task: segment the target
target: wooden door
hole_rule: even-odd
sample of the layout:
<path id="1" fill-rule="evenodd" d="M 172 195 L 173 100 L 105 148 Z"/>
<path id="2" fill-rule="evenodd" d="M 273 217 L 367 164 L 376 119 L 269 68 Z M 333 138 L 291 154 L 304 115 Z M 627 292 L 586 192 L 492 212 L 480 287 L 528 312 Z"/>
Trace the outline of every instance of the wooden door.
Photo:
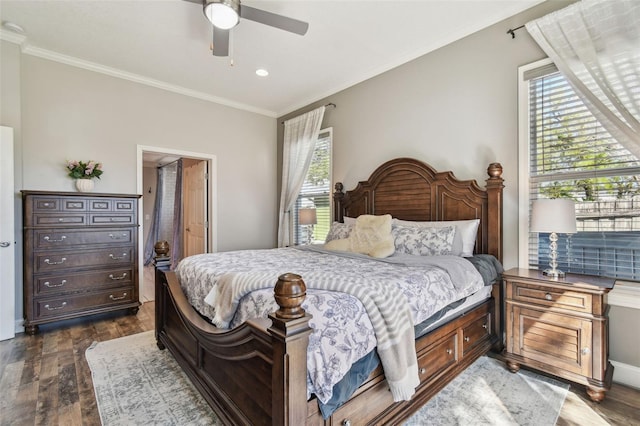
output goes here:
<path id="1" fill-rule="evenodd" d="M 8 127 L 0 127 L 0 292 L 2 296 L 0 300 L 0 340 L 10 339 L 15 336 L 15 244 L 14 203 L 14 188 L 13 129 Z"/>
<path id="2" fill-rule="evenodd" d="M 183 175 L 183 190 L 184 226 L 183 239 L 184 255 L 185 257 L 206 252 L 207 248 L 206 244 L 207 222 L 206 184 L 207 182 L 207 162 L 202 160 L 190 164 L 191 162 L 185 164 Z"/>

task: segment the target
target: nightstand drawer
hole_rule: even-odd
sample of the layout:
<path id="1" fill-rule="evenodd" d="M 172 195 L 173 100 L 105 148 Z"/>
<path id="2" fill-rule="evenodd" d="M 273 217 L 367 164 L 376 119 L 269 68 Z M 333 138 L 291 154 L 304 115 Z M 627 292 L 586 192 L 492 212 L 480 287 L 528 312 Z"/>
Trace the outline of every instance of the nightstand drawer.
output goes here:
<path id="1" fill-rule="evenodd" d="M 592 313 L 592 295 L 588 293 L 576 292 L 578 291 L 565 290 L 559 287 L 553 287 L 539 286 L 527 283 L 516 282 L 512 283 L 512 299 L 516 301 L 531 303 L 548 307 L 588 313 Z"/>

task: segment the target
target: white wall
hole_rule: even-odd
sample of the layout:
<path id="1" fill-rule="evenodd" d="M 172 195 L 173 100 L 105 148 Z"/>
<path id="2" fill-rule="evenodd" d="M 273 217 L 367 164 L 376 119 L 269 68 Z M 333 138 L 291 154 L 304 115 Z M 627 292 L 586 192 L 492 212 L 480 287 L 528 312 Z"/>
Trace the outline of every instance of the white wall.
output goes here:
<path id="1" fill-rule="evenodd" d="M 366 179 L 377 166 L 392 158 L 407 156 L 425 161 L 440 171 L 453 170 L 459 179 L 476 179 L 482 187 L 487 179 L 486 168 L 492 161 L 503 164 L 505 181 L 504 204 L 504 263 L 507 268 L 517 265 L 518 174 L 517 89 L 518 66 L 541 59 L 546 56 L 524 29 L 518 31 L 514 40 L 506 33 L 507 29 L 514 28 L 572 2 L 555 1 L 545 3 L 357 85 L 323 99 L 298 111 L 279 118 L 279 122 L 331 101 L 338 107 L 326 109 L 323 127 L 333 127 L 333 177 L 335 182 L 343 182 L 347 190 L 354 188 L 358 181 Z M 279 127 L 278 146 L 281 151 L 283 132 Z"/>
<path id="2" fill-rule="evenodd" d="M 22 54 L 16 45 L 2 42 L 2 88 L 3 110 L 0 116 L 2 125 L 17 126 L 16 136 L 16 192 L 22 189 L 61 191 L 75 191 L 72 180 L 66 176 L 65 160 L 95 160 L 104 163 L 104 173 L 95 185 L 94 192 L 117 193 L 135 193 L 137 186 L 137 146 L 142 145 L 215 155 L 217 159 L 217 231 L 218 251 L 246 248 L 266 248 L 275 246 L 276 222 L 276 122 L 273 118 L 212 103 L 28 55 Z M 16 283 L 16 319 L 22 319 L 22 281 L 20 276 Z M 5 111 L 5 93 L 14 95 Z M 4 75 L 5 68 L 15 71 L 10 79 Z M 15 228 L 21 241 L 21 222 Z"/>

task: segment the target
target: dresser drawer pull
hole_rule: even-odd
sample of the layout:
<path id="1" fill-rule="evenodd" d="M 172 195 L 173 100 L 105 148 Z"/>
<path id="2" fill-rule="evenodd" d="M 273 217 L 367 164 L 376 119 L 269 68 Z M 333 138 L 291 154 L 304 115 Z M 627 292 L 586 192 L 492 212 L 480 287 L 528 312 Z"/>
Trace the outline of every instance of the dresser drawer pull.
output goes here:
<path id="1" fill-rule="evenodd" d="M 44 236 L 44 238 L 43 239 L 48 242 L 63 242 L 67 237 L 64 235 L 59 238 L 61 239 L 52 239 L 48 236 Z"/>
<path id="2" fill-rule="evenodd" d="M 63 309 L 67 304 L 67 302 L 62 302 L 62 304 L 60 306 L 56 307 L 50 307 L 50 305 L 45 305 L 44 308 L 50 311 L 53 311 Z"/>
<path id="3" fill-rule="evenodd" d="M 482 325 L 482 328 L 487 329 L 487 324 L 486 323 Z"/>
<path id="4" fill-rule="evenodd" d="M 44 264 L 45 263 L 49 265 L 54 265 L 63 264 L 66 260 L 65 256 L 64 258 L 63 256 L 59 262 L 53 262 L 48 259 L 48 258 L 44 260 Z"/>
<path id="5" fill-rule="evenodd" d="M 449 355 L 451 355 L 453 353 L 452 349 L 446 349 L 446 353 Z"/>
<path id="6" fill-rule="evenodd" d="M 470 340 L 470 337 L 466 336 L 468 337 L 464 337 L 464 341 L 467 342 L 471 341 Z"/>
<path id="7" fill-rule="evenodd" d="M 552 295 L 550 293 L 546 293 L 545 295 L 545 299 L 550 301 L 553 300 Z"/>
<path id="8" fill-rule="evenodd" d="M 127 273 L 123 273 L 123 275 L 119 277 L 114 277 L 113 274 L 110 274 L 109 277 L 110 279 L 115 280 L 123 280 L 127 275 Z"/>
<path id="9" fill-rule="evenodd" d="M 126 253 L 123 253 L 122 256 L 114 256 L 113 254 L 109 254 L 109 257 L 114 260 L 121 260 L 125 258 L 126 257 Z"/>
<path id="10" fill-rule="evenodd" d="M 426 368 L 423 367 L 419 369 L 419 373 L 420 375 L 424 375 L 426 372 L 427 371 Z"/>
<path id="11" fill-rule="evenodd" d="M 109 234 L 109 237 L 112 239 L 119 240 L 127 237 L 128 234 L 127 233 L 123 233 L 120 235 Z"/>
<path id="12" fill-rule="evenodd" d="M 587 347 L 584 348 L 583 347 L 581 351 L 582 355 L 588 355 L 590 351 L 591 350 Z"/>
<path id="13" fill-rule="evenodd" d="M 111 298 L 109 299 L 116 301 L 116 300 L 120 300 L 124 299 L 127 295 L 126 291 L 121 297 L 115 297 L 111 294 L 109 297 Z"/>
<path id="14" fill-rule="evenodd" d="M 67 281 L 63 279 L 60 283 L 61 284 L 52 284 L 49 282 L 44 282 L 44 285 L 49 288 L 52 288 L 61 287 L 65 285 Z"/>
<path id="15" fill-rule="evenodd" d="M 45 207 L 49 207 L 50 204 L 45 202 L 44 204 L 43 202 L 43 206 Z"/>
<path id="16" fill-rule="evenodd" d="M 350 420 L 348 419 L 344 419 L 341 423 L 342 426 L 351 426 L 352 424 Z"/>
<path id="17" fill-rule="evenodd" d="M 64 218 L 58 218 L 58 222 L 64 222 Z"/>

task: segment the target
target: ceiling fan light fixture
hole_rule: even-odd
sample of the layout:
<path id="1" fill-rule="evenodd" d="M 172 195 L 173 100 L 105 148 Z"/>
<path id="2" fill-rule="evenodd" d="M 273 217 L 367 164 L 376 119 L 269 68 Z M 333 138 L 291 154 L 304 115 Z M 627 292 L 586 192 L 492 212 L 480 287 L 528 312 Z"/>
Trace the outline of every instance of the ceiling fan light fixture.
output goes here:
<path id="1" fill-rule="evenodd" d="M 236 0 L 205 0 L 203 11 L 208 20 L 215 26 L 220 29 L 224 29 L 224 30 L 232 28 L 239 23 L 239 2 Z"/>

